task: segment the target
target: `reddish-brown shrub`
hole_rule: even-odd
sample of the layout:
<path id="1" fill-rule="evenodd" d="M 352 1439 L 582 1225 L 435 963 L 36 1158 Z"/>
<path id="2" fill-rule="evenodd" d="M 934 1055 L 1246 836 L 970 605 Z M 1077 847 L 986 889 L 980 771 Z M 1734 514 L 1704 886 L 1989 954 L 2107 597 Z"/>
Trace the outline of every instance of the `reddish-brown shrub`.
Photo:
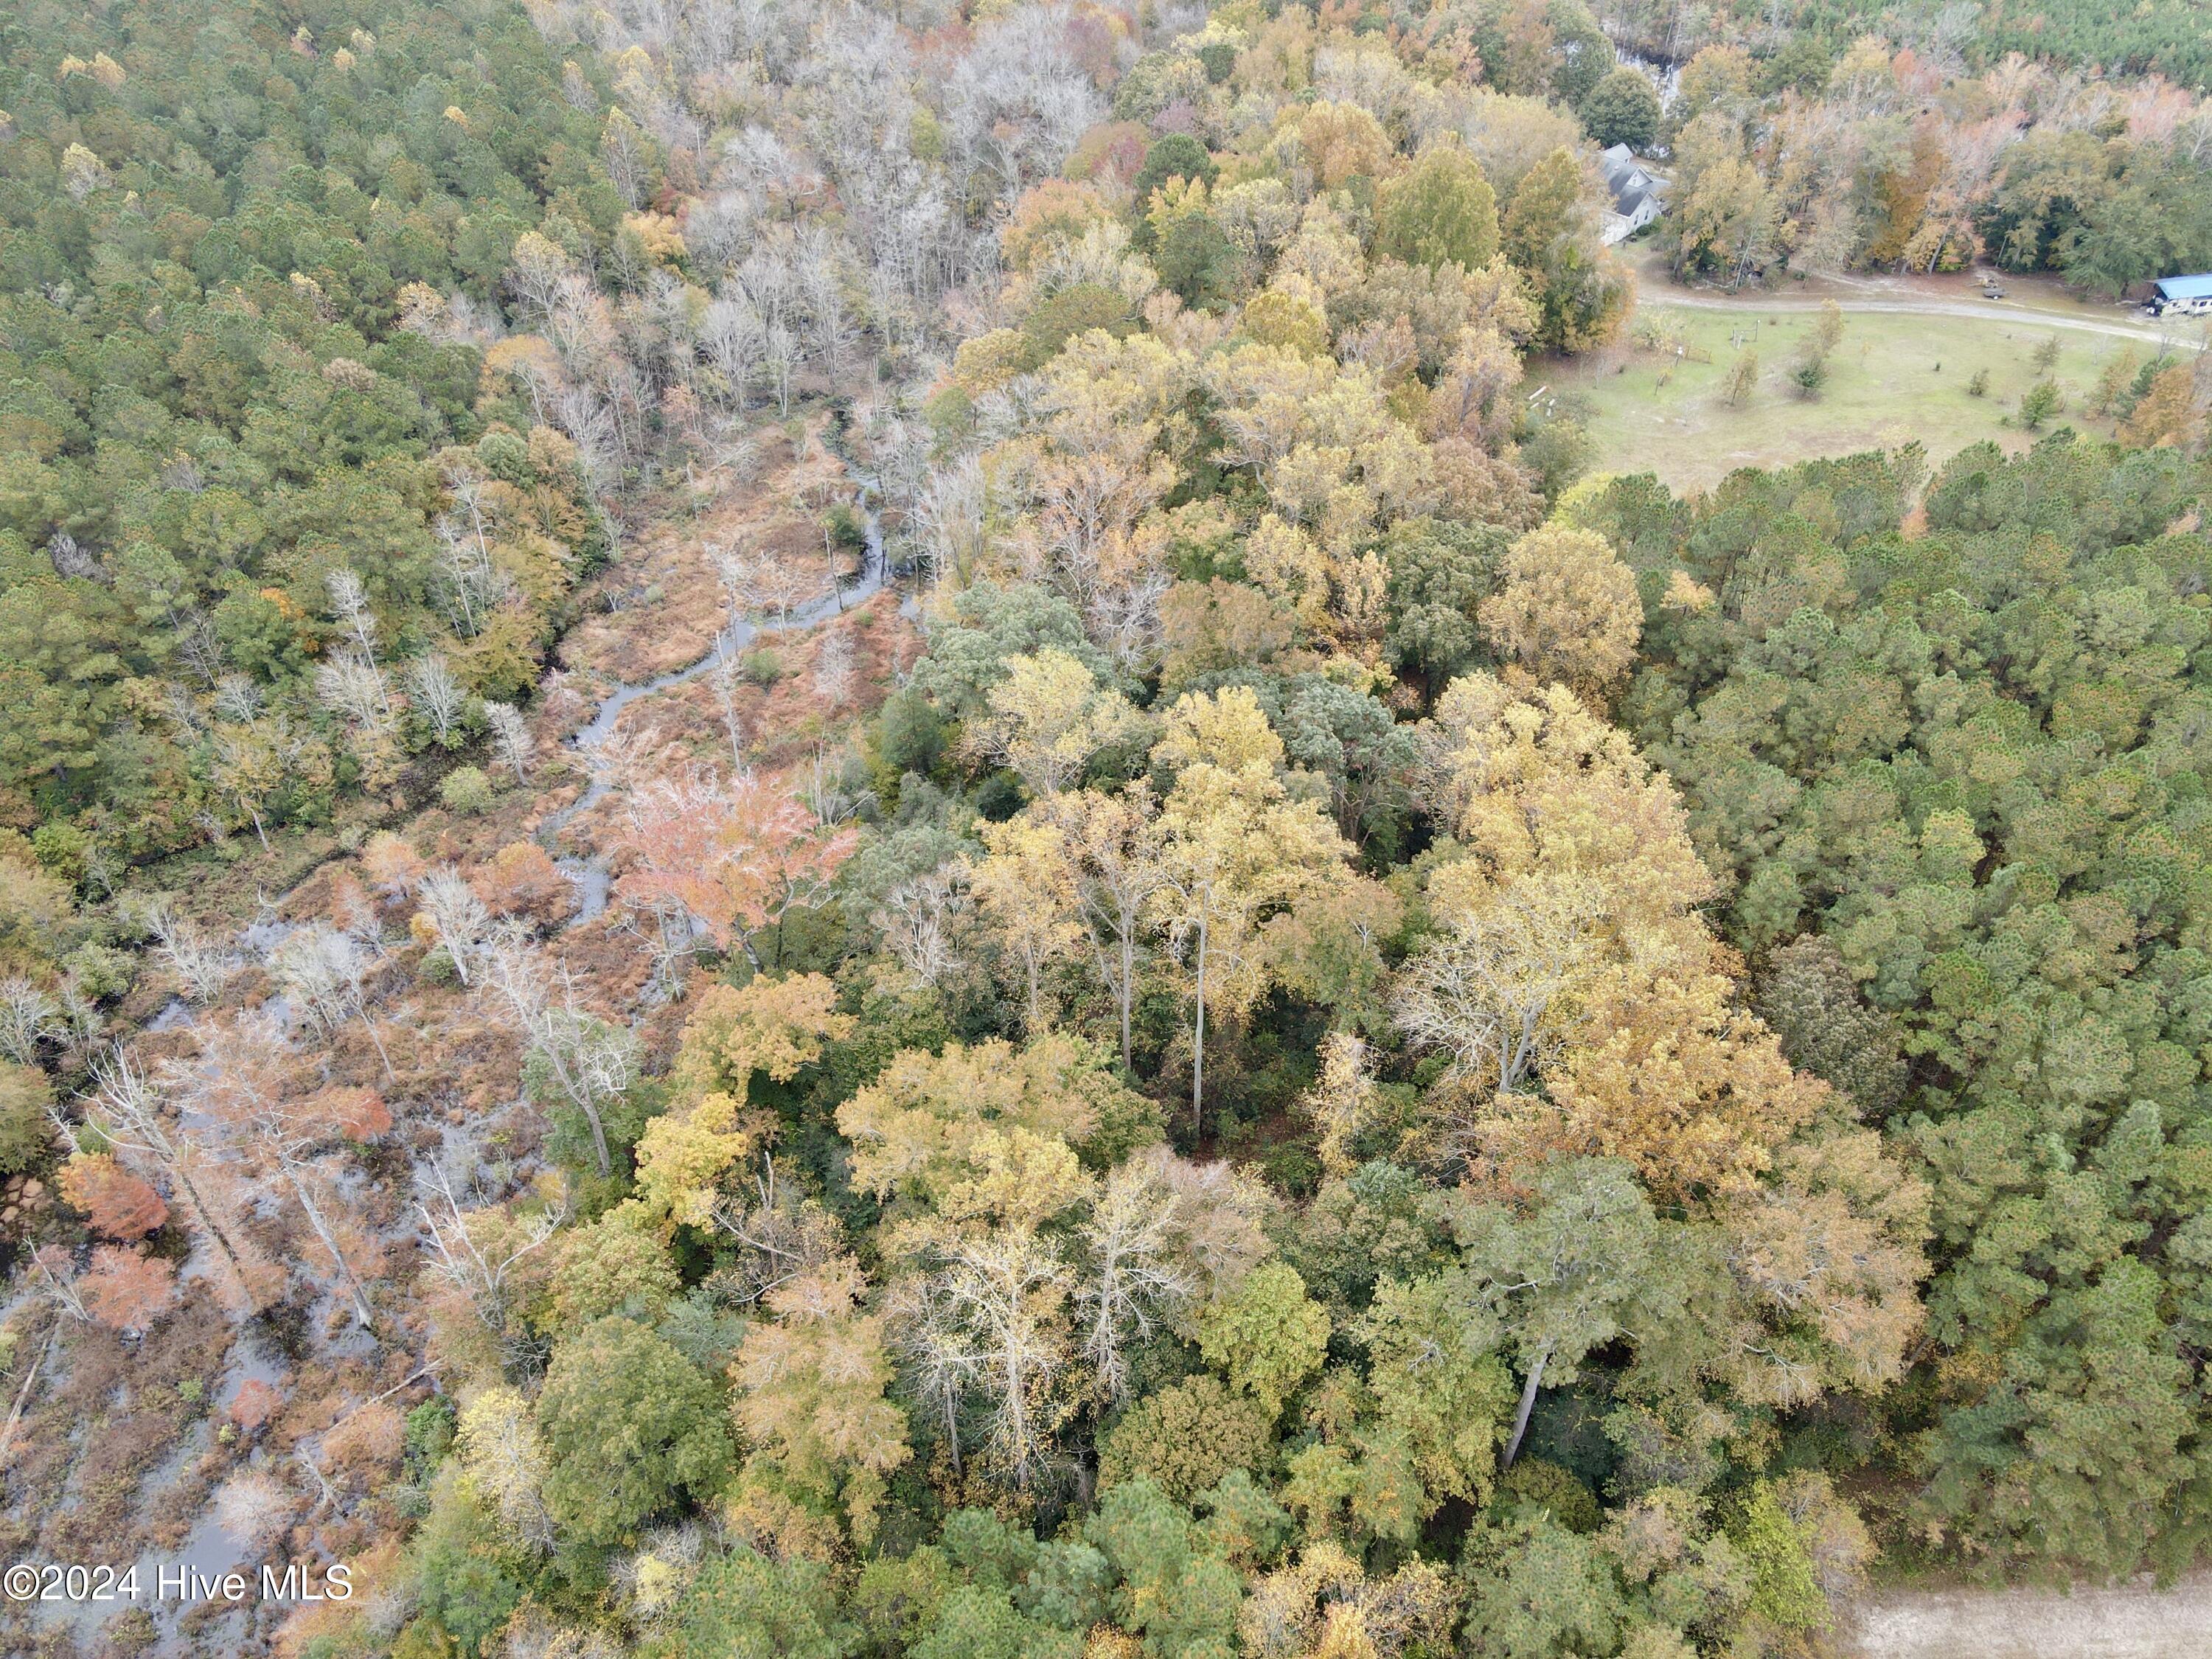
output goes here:
<path id="1" fill-rule="evenodd" d="M 368 1474 L 396 1467 L 405 1444 L 405 1420 L 396 1408 L 382 1401 L 364 1406 L 345 1417 L 324 1437 L 323 1449 L 331 1464 L 337 1468 Z"/>
<path id="2" fill-rule="evenodd" d="M 168 1217 L 167 1206 L 150 1185 L 122 1168 L 114 1158 L 106 1154 L 80 1154 L 69 1160 L 59 1171 L 58 1184 L 65 1200 L 85 1215 L 94 1231 L 107 1237 L 127 1243 L 160 1229 Z"/>
<path id="3" fill-rule="evenodd" d="M 384 1098 L 370 1088 L 354 1086 L 335 1086 L 323 1091 L 315 1103 L 321 1115 L 346 1138 L 356 1140 L 373 1139 L 392 1129 L 394 1120 Z"/>
<path id="4" fill-rule="evenodd" d="M 101 1324 L 124 1333 L 143 1332 L 172 1306 L 176 1300 L 175 1264 L 165 1259 L 143 1255 L 119 1245 L 105 1245 L 94 1248 L 91 1268 L 77 1281 L 76 1289 L 89 1313 Z"/>
<path id="5" fill-rule="evenodd" d="M 251 1434 L 259 1430 L 273 1419 L 283 1402 L 283 1394 L 277 1387 L 259 1379 L 249 1379 L 241 1385 L 228 1408 L 229 1419 L 241 1432 Z"/>
<path id="6" fill-rule="evenodd" d="M 570 889 L 547 852 L 535 842 L 514 842 L 501 848 L 487 865 L 478 866 L 470 876 L 471 885 L 489 909 L 499 915 L 522 917 L 549 927 L 566 918 L 572 907 Z"/>

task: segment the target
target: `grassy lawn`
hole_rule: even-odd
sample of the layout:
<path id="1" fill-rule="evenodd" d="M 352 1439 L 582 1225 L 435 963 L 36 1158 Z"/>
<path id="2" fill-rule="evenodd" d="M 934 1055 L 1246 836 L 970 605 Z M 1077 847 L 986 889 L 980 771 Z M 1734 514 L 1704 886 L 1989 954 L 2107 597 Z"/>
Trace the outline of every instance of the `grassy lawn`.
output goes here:
<path id="1" fill-rule="evenodd" d="M 1709 489 L 1740 466 L 1767 466 L 1919 441 L 1938 463 L 1966 444 L 1990 439 L 2017 449 L 2035 441 L 2013 420 L 2021 396 L 2044 374 L 2033 360 L 2039 347 L 2056 337 L 2059 353 L 2050 372 L 2064 398 L 2061 411 L 2048 423 L 2106 434 L 2111 425 L 2086 411 L 2103 366 L 2131 346 L 2120 339 L 2035 325 L 2027 315 L 1996 311 L 1988 319 L 1845 312 L 1845 327 L 1819 398 L 1805 399 L 1787 377 L 1817 319 L 1812 313 L 1762 310 L 1754 303 L 1723 312 L 1684 308 L 1656 299 L 1640 306 L 1632 328 L 1640 340 L 1656 328 L 1671 343 L 1660 350 L 1627 343 L 1613 356 L 1569 364 L 1531 364 L 1529 381 L 1587 402 L 1599 471 L 1655 473 L 1676 490 Z M 1729 404 L 1723 383 L 1744 343 L 1754 343 L 1760 365 L 1757 387 L 1740 408 Z M 1989 375 L 1984 396 L 1970 395 L 1969 383 L 1979 370 Z M 2139 360 L 2155 348 L 2134 345 Z"/>

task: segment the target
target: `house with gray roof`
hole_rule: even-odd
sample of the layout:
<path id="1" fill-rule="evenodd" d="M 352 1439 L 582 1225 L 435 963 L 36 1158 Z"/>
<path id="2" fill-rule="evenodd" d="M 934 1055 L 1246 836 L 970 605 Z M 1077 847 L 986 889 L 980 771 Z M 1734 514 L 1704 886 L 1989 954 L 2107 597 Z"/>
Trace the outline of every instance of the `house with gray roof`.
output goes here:
<path id="1" fill-rule="evenodd" d="M 1626 143 L 1615 145 L 1600 153 L 1599 165 L 1613 199 L 1613 207 L 1603 215 L 1601 240 L 1607 246 L 1622 240 L 1661 216 L 1664 210 L 1665 179 L 1648 169 Z"/>

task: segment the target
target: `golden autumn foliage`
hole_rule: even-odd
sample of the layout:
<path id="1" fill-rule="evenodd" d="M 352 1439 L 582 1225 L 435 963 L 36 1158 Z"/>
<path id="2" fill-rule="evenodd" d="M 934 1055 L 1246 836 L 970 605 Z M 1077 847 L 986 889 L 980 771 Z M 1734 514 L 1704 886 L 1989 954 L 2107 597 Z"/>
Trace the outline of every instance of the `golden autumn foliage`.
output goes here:
<path id="1" fill-rule="evenodd" d="M 1589 1021 L 1544 1073 L 1545 1095 L 1501 1094 L 1478 1137 L 1491 1157 L 1504 1168 L 1531 1167 L 1559 1154 L 1627 1158 L 1654 1196 L 1679 1202 L 1694 1194 L 1736 1194 L 1748 1191 L 1770 1166 L 1775 1147 L 1833 1105 L 1827 1085 L 1792 1070 L 1771 1032 L 1754 1016 L 1736 1006 L 1737 986 L 1726 973 L 1709 969 L 1672 973 L 1625 995 L 1610 994 L 1613 986 L 1594 987 Z"/>
<path id="2" fill-rule="evenodd" d="M 741 988 L 719 984 L 708 991 L 687 1026 L 675 1074 L 684 1099 L 647 1124 L 637 1145 L 637 1196 L 645 1214 L 664 1227 L 706 1225 L 712 1218 L 720 1180 L 737 1165 L 768 1144 L 774 1133 L 775 1117 L 750 1103 L 748 1092 L 755 1075 L 786 1083 L 853 1028 L 851 1018 L 835 1012 L 836 987 L 822 975 L 806 975 L 781 979 L 756 978 Z"/>
<path id="3" fill-rule="evenodd" d="M 1603 702 L 1617 690 L 1632 665 L 1644 618 L 1634 576 L 1601 536 L 1587 531 L 1549 526 L 1529 532 L 1512 544 L 1502 566 L 1500 590 L 1481 604 L 1483 631 L 1499 656 L 1541 682 L 1562 684 L 1586 702 Z"/>
<path id="4" fill-rule="evenodd" d="M 1079 1038 L 1049 1033 L 1018 1049 L 999 1039 L 971 1046 L 948 1044 L 940 1056 L 911 1050 L 899 1053 L 877 1079 L 837 1109 L 838 1129 L 854 1144 L 853 1177 L 856 1188 L 965 1221 L 991 1219 L 1030 1226 L 1080 1199 L 1089 1182 L 1078 1153 L 1107 1158 L 1153 1138 L 1150 1109 L 1109 1074 L 1103 1054 Z"/>
<path id="5" fill-rule="evenodd" d="M 1077 872 L 1064 832 L 1052 822 L 1026 816 L 984 828 L 983 839 L 988 855 L 975 866 L 969 889 L 996 931 L 1004 948 L 1021 967 L 1025 994 L 1026 1030 L 1034 1036 L 1048 1024 L 1042 989 L 1042 972 L 1052 961 L 1072 954 L 1082 942 L 1084 933 L 1077 920 Z"/>
<path id="6" fill-rule="evenodd" d="M 836 1012 L 837 986 L 824 975 L 805 974 L 775 978 L 758 976 L 739 988 L 720 983 L 708 988 L 686 1024 L 677 1073 L 685 1087 L 720 1088 L 741 1093 L 748 1079 L 757 1073 L 780 1083 L 790 1081 L 802 1066 L 820 1059 L 827 1043 L 845 1040 L 854 1029 L 851 1017 Z"/>
<path id="7" fill-rule="evenodd" d="M 905 1414 L 887 1395 L 895 1377 L 883 1315 L 861 1310 L 866 1279 L 851 1257 L 842 1256 L 780 1284 L 765 1298 L 771 1318 L 752 1322 L 732 1370 L 736 1422 L 757 1452 L 747 1462 L 729 1504 L 734 1516 L 758 1507 L 751 1494 L 770 1485 L 810 1507 L 841 1510 L 855 1543 L 864 1547 L 872 1540 L 887 1476 L 911 1459 Z"/>

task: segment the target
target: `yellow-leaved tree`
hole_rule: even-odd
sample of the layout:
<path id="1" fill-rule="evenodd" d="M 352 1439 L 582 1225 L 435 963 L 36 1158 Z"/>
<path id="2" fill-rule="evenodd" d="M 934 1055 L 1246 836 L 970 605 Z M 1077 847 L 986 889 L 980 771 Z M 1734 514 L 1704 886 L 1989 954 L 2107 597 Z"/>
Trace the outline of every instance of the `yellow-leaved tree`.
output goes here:
<path id="1" fill-rule="evenodd" d="M 1744 1004 L 1737 957 L 1713 937 L 1693 907 L 1712 895 L 1673 786 L 1565 685 L 1521 690 L 1485 674 L 1450 686 L 1425 733 L 1429 792 L 1455 833 L 1429 874 L 1426 897 L 1439 934 L 1409 959 L 1399 978 L 1396 1010 L 1407 1035 L 1452 1060 L 1425 1115 L 1425 1152 L 1492 1194 L 1522 1197 L 1588 1159 L 1620 1160 L 1649 1202 L 1691 1223 L 1678 1248 L 1711 1252 L 1704 1282 L 1739 1334 L 1717 1375 L 1741 1396 L 1762 1405 L 1800 1404 L 1832 1386 L 1870 1388 L 1897 1376 L 1921 1315 L 1913 1289 L 1925 1271 L 1926 1188 L 1889 1159 L 1826 1084 L 1792 1069 L 1772 1032 Z"/>
<path id="2" fill-rule="evenodd" d="M 723 1179 L 733 1167 L 774 1139 L 775 1115 L 752 1101 L 750 1090 L 756 1076 L 786 1084 L 853 1029 L 852 1018 L 835 1012 L 836 986 L 823 975 L 802 975 L 782 979 L 757 978 L 740 988 L 720 984 L 708 991 L 686 1027 L 675 1075 L 681 1103 L 647 1123 L 636 1147 L 637 1180 L 635 1199 L 647 1218 L 668 1231 L 678 1224 L 705 1226 L 711 1221 Z"/>
<path id="3" fill-rule="evenodd" d="M 981 828 L 988 855 L 974 867 L 970 890 L 994 927 L 1001 947 L 1020 968 L 1024 985 L 1025 1030 L 1034 1038 L 1049 1024 L 1043 1006 L 1042 974 L 1048 963 L 1075 951 L 1085 937 L 1078 919 L 1077 871 L 1063 831 L 1051 819 L 1028 815 Z"/>
<path id="4" fill-rule="evenodd" d="M 1607 702 L 1632 668 L 1642 629 L 1643 609 L 1633 574 L 1601 535 L 1589 531 L 1549 523 L 1516 540 L 1501 564 L 1499 589 L 1480 605 L 1480 614 L 1485 635 L 1498 656 L 1542 682 L 1563 684 L 1587 702 Z"/>
<path id="5" fill-rule="evenodd" d="M 780 1553 L 829 1558 L 839 1545 L 833 1518 L 841 1509 L 854 1544 L 865 1548 L 873 1538 L 886 1478 L 911 1457 L 904 1413 L 885 1395 L 894 1376 L 881 1314 L 862 1310 L 866 1279 L 851 1256 L 841 1255 L 775 1285 L 764 1298 L 772 1318 L 750 1323 L 731 1376 L 738 1389 L 733 1413 L 752 1450 L 728 1499 L 727 1515 L 738 1532 L 774 1542 Z"/>
<path id="6" fill-rule="evenodd" d="M 1140 729 L 1140 718 L 1120 691 L 1101 684 L 1093 671 L 1066 651 L 1050 647 L 1035 654 L 1009 657 L 1003 665 L 1005 677 L 987 694 L 991 714 L 970 727 L 969 740 L 985 757 L 1015 771 L 1035 796 L 1048 798 L 1077 781 L 1093 756 L 1109 744 L 1129 738 Z"/>
<path id="7" fill-rule="evenodd" d="M 1079 1037 L 1054 1032 L 1018 1048 L 996 1038 L 971 1047 L 951 1042 L 940 1055 L 909 1049 L 896 1054 L 875 1081 L 836 1109 L 837 1128 L 853 1145 L 852 1183 L 894 1206 L 884 1234 L 887 1243 L 922 1234 L 907 1224 L 925 1217 L 957 1226 L 1029 1230 L 1073 1206 L 1090 1194 L 1093 1170 L 1158 1138 L 1157 1109 L 1114 1078 L 1107 1054 Z"/>
<path id="8" fill-rule="evenodd" d="M 1261 947 L 1261 924 L 1268 917 L 1350 879 L 1350 849 L 1317 800 L 1291 797 L 1280 776 L 1284 748 L 1249 688 L 1231 686 L 1216 693 L 1187 694 L 1169 712 L 1165 733 L 1153 751 L 1155 768 L 1175 776 L 1149 838 L 1159 883 L 1150 901 L 1152 915 L 1187 957 L 1193 976 L 1192 1103 L 1194 1130 L 1202 1127 L 1206 1017 L 1234 1017 L 1250 1008 L 1267 987 L 1271 964 Z"/>

